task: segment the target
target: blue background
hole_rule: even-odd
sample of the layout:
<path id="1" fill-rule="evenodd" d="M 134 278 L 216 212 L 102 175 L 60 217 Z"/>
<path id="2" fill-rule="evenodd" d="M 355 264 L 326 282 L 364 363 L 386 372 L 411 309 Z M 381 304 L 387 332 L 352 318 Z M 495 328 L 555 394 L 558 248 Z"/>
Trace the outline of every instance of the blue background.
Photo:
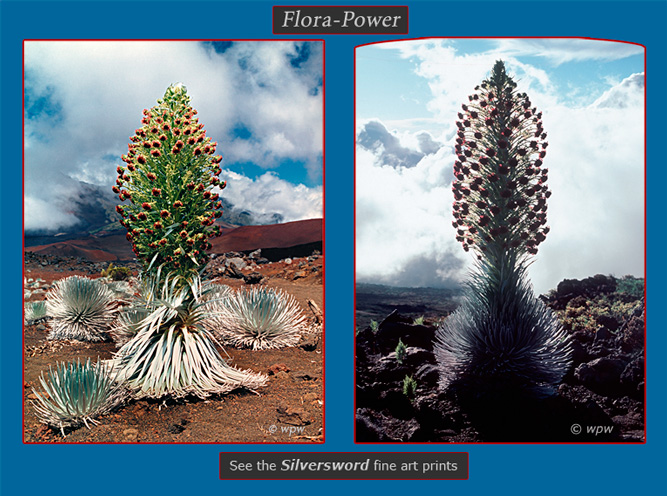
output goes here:
<path id="1" fill-rule="evenodd" d="M 665 1 L 639 2 L 431 2 L 425 1 L 395 2 L 409 7 L 409 36 L 343 35 L 297 37 L 325 39 L 326 143 L 325 147 L 326 287 L 326 444 L 322 445 L 102 445 L 84 446 L 23 445 L 21 412 L 22 202 L 22 39 L 282 39 L 271 32 L 272 5 L 303 4 L 307 2 L 13 2 L 1 2 L 1 123 L 0 279 L 2 283 L 2 317 L 0 321 L 1 425 L 1 494 L 15 494 L 20 490 L 33 494 L 70 491 L 97 495 L 134 494 L 173 494 L 206 490 L 210 494 L 259 492 L 278 493 L 319 489 L 323 482 L 221 481 L 217 478 L 220 451 L 470 451 L 470 477 L 468 481 L 434 482 L 396 481 L 352 481 L 324 482 L 333 490 L 403 492 L 428 489 L 454 494 L 496 493 L 556 495 L 597 493 L 611 496 L 631 493 L 667 494 L 666 328 L 662 305 L 664 269 L 655 257 L 661 252 L 664 206 L 666 85 L 667 11 Z M 354 46 L 375 41 L 430 36 L 574 36 L 631 41 L 647 46 L 647 286 L 649 294 L 647 333 L 647 442 L 643 445 L 354 445 L 353 440 L 353 412 L 354 166 L 353 162 L 354 132 Z"/>

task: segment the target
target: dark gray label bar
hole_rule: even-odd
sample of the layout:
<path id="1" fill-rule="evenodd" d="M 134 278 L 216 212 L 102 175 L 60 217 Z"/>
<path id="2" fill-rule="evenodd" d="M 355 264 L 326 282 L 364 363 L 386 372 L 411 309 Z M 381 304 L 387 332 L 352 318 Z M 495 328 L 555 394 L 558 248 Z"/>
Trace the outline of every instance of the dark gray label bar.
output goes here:
<path id="1" fill-rule="evenodd" d="M 408 6 L 403 6 L 274 6 L 273 11 L 273 34 L 408 34 Z"/>
<path id="2" fill-rule="evenodd" d="M 225 480 L 308 480 L 327 479 L 348 480 L 385 479 L 406 480 L 468 480 L 468 452 L 430 452 L 426 453 L 402 452 L 380 453 L 358 452 L 353 453 L 333 452 L 301 452 L 275 453 L 235 452 L 233 453 L 220 453 L 220 479 Z"/>

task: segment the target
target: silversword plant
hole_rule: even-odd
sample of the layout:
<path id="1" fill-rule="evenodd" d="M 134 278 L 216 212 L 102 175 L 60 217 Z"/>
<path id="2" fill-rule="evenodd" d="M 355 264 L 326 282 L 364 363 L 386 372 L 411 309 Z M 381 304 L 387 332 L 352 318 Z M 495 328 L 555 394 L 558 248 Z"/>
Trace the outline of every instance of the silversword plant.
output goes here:
<path id="1" fill-rule="evenodd" d="M 282 291 L 264 287 L 247 290 L 241 289 L 219 300 L 211 309 L 212 320 L 215 330 L 222 340 L 235 346 L 262 349 L 278 348 L 296 345 L 302 335 L 307 329 L 307 321 L 294 297 Z"/>
<path id="2" fill-rule="evenodd" d="M 43 389 L 41 393 L 33 390 L 37 400 L 33 404 L 35 411 L 41 422 L 58 429 L 65 435 L 65 429 L 82 425 L 90 428 L 90 424 L 97 424 L 96 418 L 111 411 L 125 399 L 127 394 L 125 389 L 111 378 L 108 368 L 99 360 L 93 365 L 88 358 L 83 365 L 79 359 L 75 362 L 57 364 L 55 370 L 50 367 L 46 377 L 43 372 L 39 379 Z"/>
<path id="3" fill-rule="evenodd" d="M 96 342 L 106 339 L 106 333 L 114 317 L 114 302 L 113 293 L 101 282 L 81 276 L 70 276 L 55 283 L 53 288 L 47 295 L 47 313 L 53 318 L 51 324 L 52 328 L 47 338 L 53 340 L 74 340 Z"/>
<path id="4" fill-rule="evenodd" d="M 534 395 L 549 394 L 567 372 L 571 362 L 570 339 L 551 311 L 535 298 L 526 274 L 528 264 L 549 231 L 546 224 L 547 200 L 551 194 L 547 186 L 548 172 L 544 162 L 548 145 L 542 122 L 542 116 L 525 93 L 518 92 L 516 83 L 506 73 L 504 63 L 499 60 L 494 66 L 490 77 L 478 86 L 458 114 L 453 189 L 453 225 L 465 251 L 474 251 L 478 260 L 467 284 L 465 299 L 461 306 L 441 324 L 437 331 L 434 350 L 439 363 L 442 387 L 456 386 L 458 390 L 475 395 L 512 393 Z"/>

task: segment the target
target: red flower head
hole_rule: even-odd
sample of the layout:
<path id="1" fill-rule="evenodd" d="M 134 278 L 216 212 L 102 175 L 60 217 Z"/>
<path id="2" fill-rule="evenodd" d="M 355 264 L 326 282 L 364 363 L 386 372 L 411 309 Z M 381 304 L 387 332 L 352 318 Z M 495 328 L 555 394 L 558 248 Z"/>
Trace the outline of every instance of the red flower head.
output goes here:
<path id="1" fill-rule="evenodd" d="M 161 210 L 160 212 L 160 216 L 164 219 L 168 218 L 171 215 L 169 211 L 165 210 Z"/>
<path id="2" fill-rule="evenodd" d="M 142 208 L 146 210 L 151 210 L 152 207 L 150 203 L 146 202 L 143 202 L 142 204 Z"/>
<path id="3" fill-rule="evenodd" d="M 151 181 L 155 181 L 157 178 L 156 174 L 152 173 L 153 172 L 148 172 L 146 175 L 147 178 Z"/>
<path id="4" fill-rule="evenodd" d="M 154 157 L 160 157 L 161 155 L 160 151 L 156 149 L 152 149 L 154 150 L 151 150 L 151 155 Z"/>
<path id="5" fill-rule="evenodd" d="M 140 212 L 137 216 L 139 219 L 140 220 L 144 221 L 147 220 L 147 214 L 144 212 Z"/>
<path id="6" fill-rule="evenodd" d="M 174 202 L 173 207 L 175 208 L 179 208 L 183 207 L 183 203 L 179 200 L 178 200 Z"/>
<path id="7" fill-rule="evenodd" d="M 162 225 L 161 221 L 156 221 L 153 225 L 154 229 L 158 230 L 163 228 L 163 223 Z"/>

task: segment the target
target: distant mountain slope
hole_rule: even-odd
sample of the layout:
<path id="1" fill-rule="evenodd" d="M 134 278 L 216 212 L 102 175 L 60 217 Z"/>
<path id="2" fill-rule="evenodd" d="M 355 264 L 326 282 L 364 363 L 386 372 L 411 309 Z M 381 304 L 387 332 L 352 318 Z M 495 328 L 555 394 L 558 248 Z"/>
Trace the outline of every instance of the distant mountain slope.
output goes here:
<path id="1" fill-rule="evenodd" d="M 233 251 L 243 251 L 254 250 L 258 248 L 287 248 L 322 241 L 322 219 L 311 219 L 301 221 L 259 226 L 245 226 L 239 227 L 220 237 L 213 240 L 213 252 L 222 253 Z"/>
<path id="2" fill-rule="evenodd" d="M 224 222 L 219 223 L 223 230 L 223 235 L 212 240 L 213 247 L 210 253 L 224 253 L 232 251 L 252 251 L 260 248 L 268 259 L 286 256 L 301 256 L 301 252 L 309 254 L 315 249 L 322 250 L 322 219 L 310 219 L 280 224 L 238 227 Z M 93 261 L 107 261 L 130 260 L 134 258 L 130 244 L 125 237 L 125 231 L 102 232 L 74 239 L 70 239 L 34 246 L 26 246 L 25 250 L 43 255 L 73 256 Z"/>

